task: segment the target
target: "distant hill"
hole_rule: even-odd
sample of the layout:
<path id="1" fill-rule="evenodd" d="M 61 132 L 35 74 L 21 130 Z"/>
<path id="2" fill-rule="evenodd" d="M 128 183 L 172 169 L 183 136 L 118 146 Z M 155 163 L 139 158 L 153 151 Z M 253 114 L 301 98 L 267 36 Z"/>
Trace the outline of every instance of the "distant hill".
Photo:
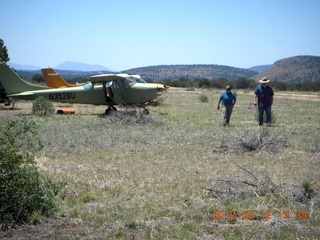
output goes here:
<path id="1" fill-rule="evenodd" d="M 263 72 L 264 71 L 273 65 L 271 64 L 267 65 L 263 65 L 255 66 L 247 69 L 255 71 L 259 73 Z"/>
<path id="2" fill-rule="evenodd" d="M 55 69 L 63 70 L 76 71 L 107 71 L 111 72 L 113 71 L 101 65 L 94 65 L 82 63 L 69 61 L 67 62 L 65 62 L 56 66 Z"/>
<path id="3" fill-rule="evenodd" d="M 40 67 L 29 65 L 23 65 L 15 63 L 10 62 L 6 63 L 12 68 L 16 69 L 17 70 L 23 70 L 32 71 L 39 70 L 40 68 Z"/>
<path id="4" fill-rule="evenodd" d="M 152 79 L 153 81 L 157 81 L 165 79 L 177 80 L 181 78 L 197 79 L 204 78 L 210 78 L 208 79 L 217 78 L 225 78 L 229 80 L 237 79 L 240 77 L 250 78 L 259 72 L 246 69 L 220 65 L 160 65 L 158 66 L 151 66 L 147 67 L 135 68 L 124 71 L 125 73 L 132 74 L 139 74 L 142 78 L 147 79 Z"/>
<path id="5" fill-rule="evenodd" d="M 261 79 L 262 77 L 266 77 L 273 81 L 286 82 L 291 83 L 314 82 L 320 82 L 320 56 L 296 56 L 294 57 L 287 58 L 280 60 L 276 61 L 272 66 L 259 74 L 251 78 L 257 80 Z"/>

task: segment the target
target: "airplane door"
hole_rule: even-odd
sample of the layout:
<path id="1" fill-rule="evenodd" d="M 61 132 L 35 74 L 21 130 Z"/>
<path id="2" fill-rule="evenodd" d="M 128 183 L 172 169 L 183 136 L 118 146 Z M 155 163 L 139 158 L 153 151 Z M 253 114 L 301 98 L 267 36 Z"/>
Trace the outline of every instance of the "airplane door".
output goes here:
<path id="1" fill-rule="evenodd" d="M 118 103 L 122 103 L 126 101 L 125 100 L 123 96 L 122 90 L 122 86 L 118 85 L 120 84 L 114 81 L 113 83 L 112 81 L 112 86 L 111 86 L 113 91 L 114 97 L 114 102 Z"/>
<path id="2" fill-rule="evenodd" d="M 103 82 L 103 91 L 105 95 L 105 100 L 107 103 L 111 103 L 114 102 L 114 94 L 111 84 L 111 82 Z"/>

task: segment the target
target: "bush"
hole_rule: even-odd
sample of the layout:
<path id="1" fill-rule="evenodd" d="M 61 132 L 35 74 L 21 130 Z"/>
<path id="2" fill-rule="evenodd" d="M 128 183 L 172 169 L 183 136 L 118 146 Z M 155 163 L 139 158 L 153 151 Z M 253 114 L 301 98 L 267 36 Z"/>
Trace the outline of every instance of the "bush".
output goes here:
<path id="1" fill-rule="evenodd" d="M 191 87 L 189 87 L 185 90 L 188 91 L 195 91 L 195 88 Z"/>
<path id="2" fill-rule="evenodd" d="M 221 143 L 221 147 L 226 149 L 230 153 L 237 154 L 243 152 L 257 151 L 259 152 L 263 151 L 267 152 L 271 154 L 276 153 L 281 149 L 285 147 L 289 147 L 290 145 L 289 141 L 287 140 L 286 136 L 276 133 L 272 132 L 269 128 L 263 128 L 259 129 L 260 133 L 251 132 L 246 130 L 227 144 L 223 142 Z"/>
<path id="3" fill-rule="evenodd" d="M 203 102 L 208 102 L 208 97 L 206 95 L 202 94 L 199 96 L 200 101 Z"/>
<path id="4" fill-rule="evenodd" d="M 42 116 L 50 115 L 54 113 L 54 110 L 52 102 L 48 100 L 41 96 L 39 97 L 33 101 L 32 108 L 32 112 L 37 115 Z"/>
<path id="5" fill-rule="evenodd" d="M 15 224 L 19 224 L 29 222 L 35 214 L 50 216 L 55 212 L 54 196 L 58 195 L 64 185 L 62 182 L 54 183 L 50 179 L 42 177 L 37 167 L 33 156 L 34 152 L 40 150 L 43 146 L 35 131 L 35 123 L 25 118 L 18 118 L 16 119 L 10 119 L 2 128 L 0 134 L 0 224 L 0 229 L 4 230 L 14 226 Z"/>

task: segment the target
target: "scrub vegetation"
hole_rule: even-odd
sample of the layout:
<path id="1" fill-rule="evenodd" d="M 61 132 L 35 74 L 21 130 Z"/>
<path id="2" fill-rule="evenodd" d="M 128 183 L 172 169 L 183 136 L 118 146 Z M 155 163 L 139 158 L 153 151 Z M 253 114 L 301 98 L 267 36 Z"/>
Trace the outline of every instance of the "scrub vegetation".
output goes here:
<path id="1" fill-rule="evenodd" d="M 6 230 L 13 227 L 17 224 L 29 223 L 37 221 L 37 216 L 52 216 L 56 208 L 54 201 L 63 186 L 63 183 L 53 183 L 51 179 L 40 174 L 33 156 L 34 152 L 41 150 L 42 146 L 41 141 L 37 135 L 35 122 L 26 118 L 20 117 L 15 119 L 11 119 L 1 126 L 0 143 L 0 208 L 0 230 Z"/>
<path id="2" fill-rule="evenodd" d="M 41 96 L 39 97 L 33 101 L 32 108 L 32 113 L 36 115 L 42 116 L 46 116 L 54 113 L 53 103 L 50 101 Z"/>
<path id="3" fill-rule="evenodd" d="M 44 148 L 36 153 L 35 158 L 39 171 L 56 182 L 67 182 L 63 190 L 65 199 L 56 198 L 57 211 L 54 217 L 48 218 L 42 217 L 37 224 L 30 223 L 0 233 L 0 238 L 9 239 L 204 239 L 320 239 L 320 138 L 320 95 L 316 93 L 298 93 L 276 92 L 273 111 L 277 118 L 272 127 L 259 127 L 255 117 L 256 110 L 252 105 L 253 92 L 237 91 L 237 100 L 229 127 L 222 127 L 222 111 L 215 108 L 222 90 L 195 89 L 191 91 L 179 88 L 170 88 L 163 96 L 162 103 L 155 107 L 149 106 L 150 115 L 142 115 L 139 109 L 123 109 L 111 116 L 104 116 L 104 106 L 54 104 L 55 107 L 72 107 L 76 109 L 75 115 L 54 115 L 47 117 L 31 115 L 32 102 L 16 102 L 17 110 L 1 110 L 1 124 L 7 120 L 8 116 L 23 112 L 36 123 Z M 208 101 L 198 100 L 207 96 Z"/>

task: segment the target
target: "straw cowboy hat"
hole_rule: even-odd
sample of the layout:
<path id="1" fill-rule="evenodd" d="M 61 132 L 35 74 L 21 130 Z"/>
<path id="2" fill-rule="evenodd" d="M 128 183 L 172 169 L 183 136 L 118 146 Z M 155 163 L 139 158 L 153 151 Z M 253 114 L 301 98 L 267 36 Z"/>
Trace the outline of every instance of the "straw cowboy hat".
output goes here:
<path id="1" fill-rule="evenodd" d="M 261 83 L 268 83 L 270 80 L 265 77 L 264 77 L 260 80 L 258 81 Z"/>

